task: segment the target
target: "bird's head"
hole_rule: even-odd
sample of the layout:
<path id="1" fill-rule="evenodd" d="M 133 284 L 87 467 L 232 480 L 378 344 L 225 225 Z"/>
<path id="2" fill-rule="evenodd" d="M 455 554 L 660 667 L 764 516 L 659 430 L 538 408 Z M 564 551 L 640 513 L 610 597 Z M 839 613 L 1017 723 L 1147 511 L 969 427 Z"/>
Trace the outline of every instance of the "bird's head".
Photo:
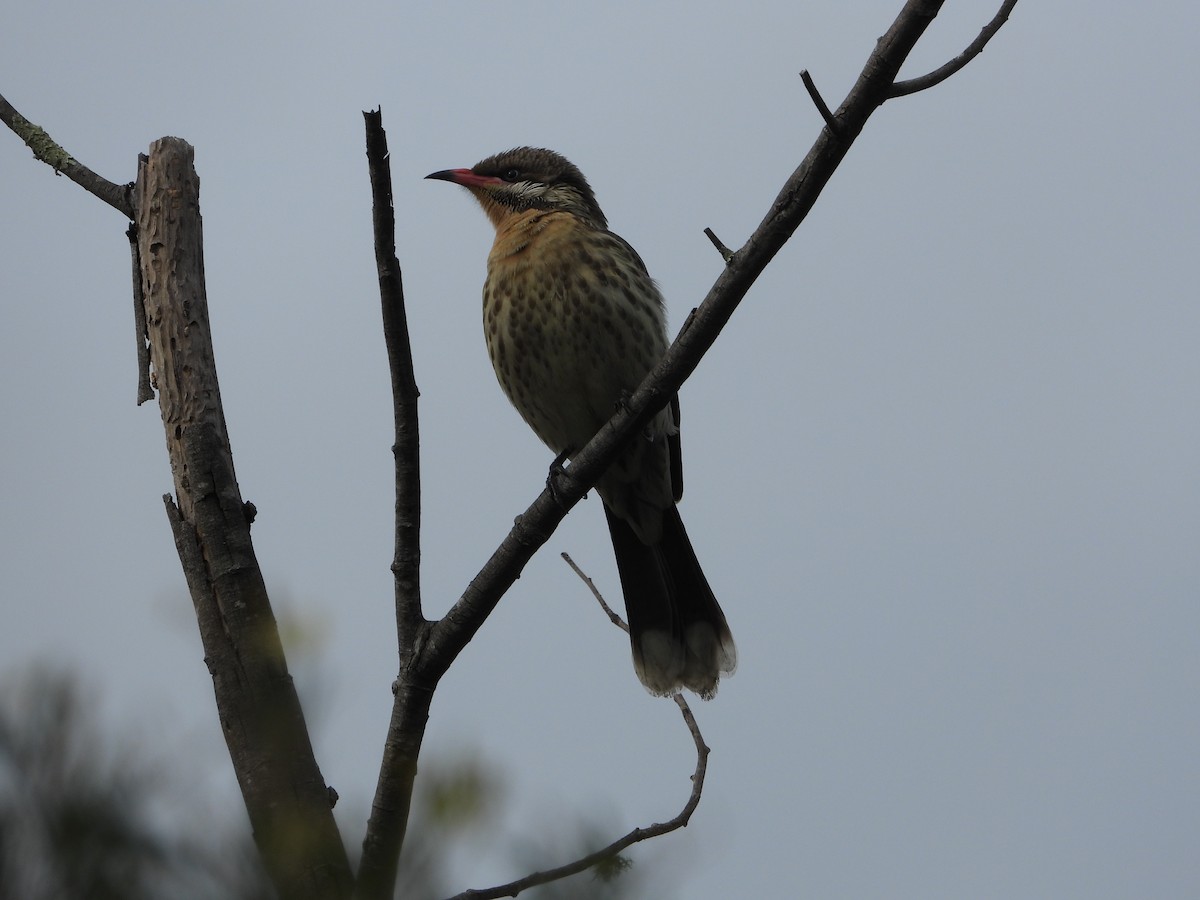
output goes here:
<path id="1" fill-rule="evenodd" d="M 586 179 L 578 168 L 561 155 L 551 150 L 521 147 L 488 157 L 471 168 L 451 169 L 432 173 L 426 178 L 452 182 L 468 189 L 483 207 L 489 218 L 497 228 L 511 215 L 530 209 L 565 211 L 583 217 L 601 228 L 607 228 L 607 222 Z"/>

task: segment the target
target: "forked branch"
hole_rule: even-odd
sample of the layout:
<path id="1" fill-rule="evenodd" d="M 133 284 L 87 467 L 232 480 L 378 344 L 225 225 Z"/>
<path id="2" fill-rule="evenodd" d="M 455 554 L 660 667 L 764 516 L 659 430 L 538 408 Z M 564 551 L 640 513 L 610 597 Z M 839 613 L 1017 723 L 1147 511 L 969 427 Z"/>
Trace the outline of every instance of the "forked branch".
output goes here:
<path id="1" fill-rule="evenodd" d="M 941 83 L 963 68 L 970 61 L 980 54 L 986 45 L 1007 20 L 1018 0 L 1005 0 L 995 17 L 982 29 L 980 33 L 962 53 L 939 68 L 923 76 L 898 82 L 892 86 L 889 96 L 894 98 L 922 91 Z"/>
<path id="2" fill-rule="evenodd" d="M 890 97 L 899 69 L 945 0 L 908 0 L 888 31 L 880 38 L 854 85 L 834 115 L 838 124 L 837 133 L 824 128 L 800 165 L 787 180 L 760 225 L 741 248 L 729 254 L 724 269 L 698 308 L 691 326 L 680 334 L 661 361 L 627 402 L 572 461 L 551 492 L 546 489 L 516 521 L 515 526 L 443 620 L 433 623 L 421 663 L 438 679 L 466 645 L 536 551 L 546 542 L 566 513 L 588 491 L 627 442 L 675 395 L 680 385 L 689 377 L 760 274 L 801 224 L 873 112 Z M 1005 0 L 1006 10 L 1015 0 Z"/>
<path id="3" fill-rule="evenodd" d="M 892 96 L 898 73 L 912 49 L 940 9 L 945 0 L 908 0 L 890 28 L 879 40 L 850 91 L 832 117 L 838 127 L 823 129 L 803 161 L 787 180 L 760 225 L 741 248 L 732 252 L 714 240 L 727 264 L 695 313 L 690 326 L 681 332 L 658 365 L 610 421 L 594 437 L 556 481 L 554 491 L 545 490 L 516 521 L 514 527 L 444 618 L 432 624 L 415 671 L 435 684 L 480 627 L 538 549 L 547 541 L 559 523 L 597 480 L 629 440 L 673 397 L 707 352 L 756 279 L 801 224 L 873 112 Z M 1002 23 L 1015 0 L 1006 0 L 994 28 Z M 424 729 L 423 720 L 413 726 Z"/>
<path id="4" fill-rule="evenodd" d="M 713 239 L 726 264 L 692 319 L 651 374 L 557 480 L 553 496 L 547 489 L 534 501 L 444 618 L 431 624 L 422 617 L 417 585 L 416 393 L 399 299 L 399 268 L 380 255 L 381 283 L 392 281 L 397 293 L 384 292 L 384 314 L 397 411 L 397 540 L 395 561 L 400 662 L 394 711 L 357 887 L 360 897 L 391 897 L 417 758 L 434 688 L 532 557 L 632 437 L 664 406 L 691 374 L 765 267 L 801 224 L 873 112 L 887 100 L 938 85 L 972 60 L 1006 21 L 1017 0 L 1009 0 L 964 52 L 927 76 L 897 82 L 898 71 L 945 0 L 909 0 L 868 58 L 857 80 L 835 112 L 818 102 L 826 126 L 767 210 L 762 222 L 741 248 L 732 251 Z M 212 378 L 212 394 L 175 381 L 197 377 L 193 363 L 169 348 L 172 335 L 208 341 L 207 323 L 172 323 L 163 317 L 181 315 L 179 285 L 146 281 L 146 319 L 175 472 L 178 506 L 168 498 L 168 513 L 194 596 L 233 760 L 262 851 L 282 896 L 340 897 L 349 893 L 350 871 L 330 809 L 330 797 L 313 756 L 249 537 L 248 522 L 235 478 L 208 349 L 200 375 Z M 40 159 L 137 223 L 142 273 L 175 272 L 173 259 L 155 269 L 151 255 L 164 253 L 160 217 L 146 216 L 154 200 L 147 174 L 161 165 L 190 169 L 190 147 L 165 141 L 156 143 L 152 168 L 141 173 L 139 197 L 87 169 L 0 96 L 0 117 Z M 687 705 L 677 699 L 698 750 L 692 797 L 676 819 L 636 830 L 580 861 L 484 892 L 467 892 L 461 897 L 502 897 L 592 866 L 634 843 L 684 825 L 698 801 L 708 753 Z M 199 412 L 185 407 L 197 397 L 217 397 L 216 406 Z M 199 254 L 188 248 L 179 258 L 198 262 Z M 188 195 L 188 212 L 198 212 L 198 200 Z M 182 237 L 199 242 L 198 214 L 194 232 Z M 190 282 L 202 291 L 202 273 Z"/>

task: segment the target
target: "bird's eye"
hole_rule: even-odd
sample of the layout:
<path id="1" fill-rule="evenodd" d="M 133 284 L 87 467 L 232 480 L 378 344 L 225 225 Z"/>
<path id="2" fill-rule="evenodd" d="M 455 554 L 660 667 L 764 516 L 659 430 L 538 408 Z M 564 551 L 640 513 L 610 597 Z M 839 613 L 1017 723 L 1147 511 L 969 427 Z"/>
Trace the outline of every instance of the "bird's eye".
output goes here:
<path id="1" fill-rule="evenodd" d="M 504 181 L 511 182 L 515 182 L 519 180 L 521 176 L 521 171 L 515 168 L 510 168 L 503 173 L 501 177 Z"/>

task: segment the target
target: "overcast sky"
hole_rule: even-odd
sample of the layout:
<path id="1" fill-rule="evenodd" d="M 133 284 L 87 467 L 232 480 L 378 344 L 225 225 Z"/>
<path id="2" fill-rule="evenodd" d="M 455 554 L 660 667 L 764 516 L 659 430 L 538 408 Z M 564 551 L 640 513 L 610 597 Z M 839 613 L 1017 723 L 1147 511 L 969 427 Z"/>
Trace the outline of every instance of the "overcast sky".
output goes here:
<path id="1" fill-rule="evenodd" d="M 1200 246 L 1200 180 L 1196 172 L 1199 7 L 1186 2 L 1118 6 L 1025 0 L 982 56 L 938 89 L 886 104 L 873 118 L 803 226 L 758 283 L 682 393 L 687 526 L 738 642 L 740 669 L 697 714 L 711 753 L 707 790 L 690 828 L 631 851 L 669 897 L 1024 898 L 1184 897 L 1200 895 L 1200 354 L 1195 262 Z M 668 298 L 673 333 L 721 270 L 704 228 L 740 246 L 822 127 L 796 73 L 807 67 L 832 106 L 841 100 L 901 0 L 799 3 L 418 4 L 25 4 L 0 27 L 0 92 L 97 173 L 126 182 L 152 139 L 176 134 L 196 146 L 215 349 L 241 489 L 260 511 L 253 534 L 278 614 L 304 635 L 291 660 L 348 844 L 360 842 L 378 767 L 396 665 L 391 604 L 391 420 L 371 239 L 361 110 L 382 105 L 391 148 L 400 245 L 422 408 L 425 611 L 441 615 L 541 487 L 550 458 L 497 389 L 482 339 L 479 296 L 492 229 L 465 191 L 421 177 L 523 143 L 557 148 L 585 171 L 613 227 L 638 249 Z M 127 246 L 122 217 L 39 163 L 7 130 L 0 134 L 0 604 L 0 671 L 7 679 L 36 659 L 72 666 L 98 691 L 110 721 L 199 766 L 215 797 L 238 803 L 185 586 L 160 498 L 172 487 L 156 405 L 138 408 Z M 568 518 L 443 681 L 425 741 L 429 758 L 472 751 L 503 773 L 509 806 L 495 846 L 533 842 L 578 815 L 598 818 L 613 834 L 674 815 L 687 797 L 695 754 L 674 705 L 648 696 L 634 677 L 627 645 L 557 555 L 567 550 L 615 601 L 620 592 L 598 500 L 590 498 Z M 958 53 L 992 15 L 999 0 L 950 0 L 904 70 L 919 75 Z M 501 854 L 463 855 L 456 890 L 518 876 Z"/>

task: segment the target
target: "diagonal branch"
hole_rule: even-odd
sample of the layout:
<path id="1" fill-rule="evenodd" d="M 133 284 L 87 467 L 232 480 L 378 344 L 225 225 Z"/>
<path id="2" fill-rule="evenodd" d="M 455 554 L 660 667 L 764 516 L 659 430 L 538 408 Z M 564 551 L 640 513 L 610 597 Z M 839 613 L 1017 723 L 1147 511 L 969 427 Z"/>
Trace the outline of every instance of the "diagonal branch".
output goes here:
<path id="1" fill-rule="evenodd" d="M 58 173 L 64 175 L 132 220 L 135 216 L 131 197 L 133 184 L 120 185 L 110 182 L 77 161 L 63 148 L 54 141 L 45 130 L 26 119 L 2 96 L 0 96 L 0 119 L 29 146 L 36 158 L 50 166 Z"/>
<path id="2" fill-rule="evenodd" d="M 938 84 L 955 74 L 974 58 L 980 54 L 986 45 L 1007 20 L 1018 0 L 1005 0 L 997 14 L 981 31 L 964 52 L 937 69 L 925 75 L 893 84 L 889 97 L 899 97 L 925 90 Z"/>
<path id="3" fill-rule="evenodd" d="M 545 489 L 516 521 L 513 528 L 444 618 L 433 624 L 420 666 L 436 680 L 446 671 L 529 561 L 573 506 L 592 487 L 624 445 L 667 403 L 697 366 L 762 271 L 803 221 L 872 113 L 887 99 L 899 69 L 945 0 L 908 0 L 888 31 L 880 38 L 854 85 L 835 113 L 839 126 L 837 135 L 824 128 L 800 165 L 788 179 L 758 227 L 742 248 L 733 253 L 696 313 L 692 326 L 681 333 L 655 368 L 628 401 L 571 462 L 551 492 Z"/>
<path id="4" fill-rule="evenodd" d="M 621 616 L 610 607 L 600 591 L 591 578 L 585 574 L 581 568 L 577 565 L 568 553 L 564 552 L 559 555 L 584 583 L 597 601 L 608 618 L 615 626 L 628 633 L 630 629 Z"/>
<path id="5" fill-rule="evenodd" d="M 801 71 L 800 75 L 803 83 L 813 102 L 826 124 L 835 135 L 839 132 L 839 127 L 836 119 L 830 110 L 816 86 L 811 75 L 807 69 Z"/>
<path id="6" fill-rule="evenodd" d="M 428 695 L 541 546 L 573 506 L 593 486 L 628 441 L 675 395 L 680 385 L 690 376 L 760 274 L 801 224 L 873 112 L 890 97 L 899 69 L 945 0 L 908 0 L 888 31 L 878 41 L 851 90 L 832 117 L 838 128 L 824 128 L 800 165 L 787 180 L 761 223 L 740 251 L 721 251 L 726 265 L 691 320 L 641 386 L 572 461 L 569 467 L 516 519 L 514 526 L 446 615 L 430 625 L 413 667 L 401 672 L 397 693 L 415 692 L 420 702 L 412 702 L 412 719 L 392 722 L 400 733 L 418 746 L 428 714 Z"/>
<path id="7" fill-rule="evenodd" d="M 249 537 L 249 519 L 238 489 L 216 387 L 200 269 L 178 274 L 174 258 L 165 259 L 160 227 L 180 228 L 178 197 L 168 209 L 143 177 L 136 204 L 129 186 L 111 183 L 78 162 L 0 96 L 0 118 L 42 160 L 130 218 L 138 218 L 142 271 L 166 273 L 162 283 L 146 284 L 146 313 L 179 504 L 168 502 L 168 513 L 195 602 L 230 750 L 260 846 L 283 896 L 343 896 L 349 889 L 349 867 L 330 811 L 331 799 L 315 761 Z M 371 822 L 387 822 L 364 843 L 364 868 L 377 838 L 380 897 L 389 896 L 403 836 L 416 760 L 436 684 L 531 558 L 622 449 L 692 373 L 761 272 L 805 218 L 874 110 L 888 99 L 938 84 L 978 54 L 1007 18 L 1016 0 L 1005 0 L 999 14 L 962 55 L 928 76 L 896 84 L 898 70 L 945 0 L 909 0 L 887 32 L 878 42 L 850 92 L 832 116 L 838 128 L 824 128 L 744 246 L 726 256 L 726 265 L 688 327 L 628 402 L 577 456 L 557 483 L 534 501 L 444 618 L 428 624 L 421 614 L 417 581 L 418 493 L 404 486 L 416 479 L 416 393 L 410 366 L 404 371 L 403 305 L 387 299 L 400 286 L 392 236 L 382 268 L 384 311 L 394 385 L 401 382 L 407 400 L 397 395 L 397 548 L 395 562 L 400 659 L 395 708 L 382 768 L 395 777 L 378 792 Z M 191 168 L 190 147 L 167 138 L 154 147 L 155 165 Z M 183 201 L 186 222 L 189 262 L 200 260 L 198 200 L 193 190 Z M 601 853 L 606 855 L 658 831 L 658 825 L 635 831 Z M 196 382 L 195 358 L 205 365 L 199 376 L 212 382 Z M 176 338 L 190 345 L 175 351 L 167 349 Z"/>

